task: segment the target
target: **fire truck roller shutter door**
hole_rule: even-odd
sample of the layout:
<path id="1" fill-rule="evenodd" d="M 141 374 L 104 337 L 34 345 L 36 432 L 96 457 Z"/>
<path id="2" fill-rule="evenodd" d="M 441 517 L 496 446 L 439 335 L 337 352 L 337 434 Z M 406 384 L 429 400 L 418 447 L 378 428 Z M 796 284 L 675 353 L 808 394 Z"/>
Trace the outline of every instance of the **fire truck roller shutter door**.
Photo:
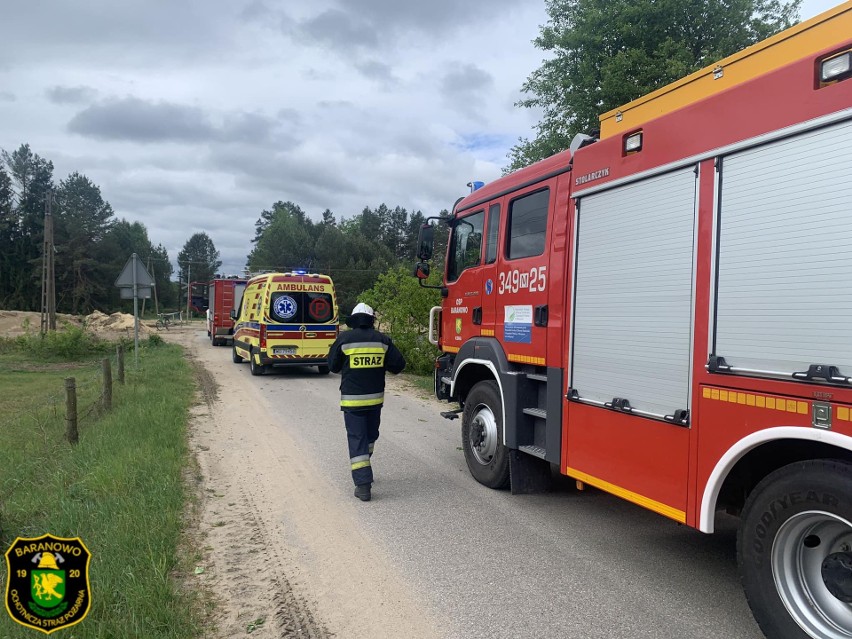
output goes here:
<path id="1" fill-rule="evenodd" d="M 718 284 L 716 311 L 715 354 L 724 357 L 727 364 L 740 369 L 775 372 L 785 376 L 808 370 L 811 364 L 837 365 L 842 376 L 852 377 L 852 342 L 848 328 L 852 325 L 852 288 L 849 277 L 852 233 L 852 119 L 722 158 L 719 219 Z"/>
<path id="2" fill-rule="evenodd" d="M 634 409 L 660 418 L 688 407 L 693 284 L 694 234 L 696 181 L 694 166 L 685 168 L 584 197 L 580 202 L 571 387 L 579 392 L 580 399 L 600 404 L 624 397 Z"/>

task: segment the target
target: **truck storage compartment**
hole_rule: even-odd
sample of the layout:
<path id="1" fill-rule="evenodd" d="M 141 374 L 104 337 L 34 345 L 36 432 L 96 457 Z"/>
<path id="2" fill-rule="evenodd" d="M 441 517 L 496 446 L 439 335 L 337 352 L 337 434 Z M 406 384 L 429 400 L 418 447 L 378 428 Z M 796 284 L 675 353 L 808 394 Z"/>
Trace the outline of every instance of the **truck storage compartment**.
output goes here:
<path id="1" fill-rule="evenodd" d="M 692 164 L 686 168 L 587 196 L 579 201 L 571 383 L 574 399 L 656 418 L 673 417 L 689 408 L 690 353 L 693 285 L 694 226 L 696 205 L 696 172 Z"/>
<path id="2" fill-rule="evenodd" d="M 723 358 L 722 371 L 733 366 L 733 372 L 801 379 L 813 366 L 836 367 L 833 373 L 839 378 L 852 377 L 852 252 L 852 119 L 722 157 L 719 177 L 717 255 L 718 280 L 715 313 L 714 354 Z"/>

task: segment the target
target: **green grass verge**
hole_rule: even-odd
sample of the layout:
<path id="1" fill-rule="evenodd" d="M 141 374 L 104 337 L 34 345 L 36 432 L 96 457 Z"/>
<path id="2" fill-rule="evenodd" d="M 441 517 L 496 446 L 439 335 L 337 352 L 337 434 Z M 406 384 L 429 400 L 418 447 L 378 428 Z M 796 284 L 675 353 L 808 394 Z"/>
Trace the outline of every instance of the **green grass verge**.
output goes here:
<path id="1" fill-rule="evenodd" d="M 180 347 L 161 344 L 140 349 L 140 369 L 134 370 L 132 348 L 126 358 L 126 386 L 113 385 L 113 411 L 101 415 L 97 407 L 100 390 L 99 370 L 92 363 L 27 366 L 8 348 L 0 357 L 0 393 L 4 418 L 0 459 L 0 545 L 3 553 L 17 537 L 35 537 L 48 533 L 63 537 L 80 537 L 92 553 L 90 573 L 92 608 L 85 620 L 68 631 L 74 639 L 118 637 L 185 638 L 200 635 L 201 606 L 193 593 L 180 585 L 190 561 L 181 540 L 188 496 L 183 471 L 191 461 L 186 444 L 187 413 L 194 396 L 194 377 Z M 93 382 L 82 384 L 78 399 L 80 442 L 74 448 L 64 441 L 64 399 L 61 379 L 71 375 Z M 19 637 L 39 634 L 15 623 L 4 611 L 0 616 L 0 637 Z M 0 577 L 5 595 L 6 563 L 0 560 Z M 56 407 L 44 397 L 60 396 Z"/>

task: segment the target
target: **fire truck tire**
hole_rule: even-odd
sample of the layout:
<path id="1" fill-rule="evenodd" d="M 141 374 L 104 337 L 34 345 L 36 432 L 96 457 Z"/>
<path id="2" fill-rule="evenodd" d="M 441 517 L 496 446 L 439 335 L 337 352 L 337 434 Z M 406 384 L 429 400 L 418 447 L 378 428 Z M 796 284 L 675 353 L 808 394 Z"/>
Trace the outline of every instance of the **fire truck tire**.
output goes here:
<path id="1" fill-rule="evenodd" d="M 236 346 L 232 346 L 232 361 L 237 364 L 241 363 L 244 361 L 242 357 L 237 353 Z"/>
<path id="2" fill-rule="evenodd" d="M 473 386 L 465 402 L 462 420 L 462 442 L 467 465 L 474 478 L 483 485 L 496 489 L 506 487 L 509 482 L 509 453 L 503 444 L 503 423 L 502 404 L 497 384 L 493 381 L 482 381 Z"/>
<path id="3" fill-rule="evenodd" d="M 766 636 L 775 639 L 833 639 L 852 636 L 852 464 L 837 460 L 807 460 L 780 468 L 762 480 L 747 498 L 737 542 L 739 570 L 746 596 L 755 618 Z"/>
<path id="4" fill-rule="evenodd" d="M 264 375 L 266 371 L 266 366 L 257 363 L 257 354 L 253 351 L 250 358 L 250 371 L 253 376 L 257 376 Z"/>
<path id="5" fill-rule="evenodd" d="M 330 370 L 328 365 L 320 365 L 317 367 L 320 375 L 325 375 L 329 374 Z"/>

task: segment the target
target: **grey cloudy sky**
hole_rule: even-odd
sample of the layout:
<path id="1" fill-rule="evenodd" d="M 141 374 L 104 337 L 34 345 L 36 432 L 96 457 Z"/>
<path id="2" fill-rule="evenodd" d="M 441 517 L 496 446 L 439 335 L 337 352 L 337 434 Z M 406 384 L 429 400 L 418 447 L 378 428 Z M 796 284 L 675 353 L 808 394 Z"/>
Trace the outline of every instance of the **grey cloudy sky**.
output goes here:
<path id="1" fill-rule="evenodd" d="M 317 220 L 327 207 L 340 219 L 383 203 L 432 214 L 451 205 L 471 179 L 494 180 L 506 162 L 506 154 L 519 136 L 529 136 L 539 114 L 515 107 L 523 81 L 544 57 L 531 43 L 547 19 L 543 0 L 316 0 L 298 3 L 269 0 L 43 0 L 4 0 L 0 32 L 0 147 L 10 151 L 25 143 L 54 163 L 56 181 L 77 170 L 97 183 L 119 217 L 145 223 L 153 242 L 165 245 L 173 261 L 192 233 L 206 231 L 222 254 L 225 272 L 241 272 L 260 211 L 278 200 L 293 200 Z M 832 0 L 804 0 L 801 17 L 808 18 L 838 3 Z"/>

